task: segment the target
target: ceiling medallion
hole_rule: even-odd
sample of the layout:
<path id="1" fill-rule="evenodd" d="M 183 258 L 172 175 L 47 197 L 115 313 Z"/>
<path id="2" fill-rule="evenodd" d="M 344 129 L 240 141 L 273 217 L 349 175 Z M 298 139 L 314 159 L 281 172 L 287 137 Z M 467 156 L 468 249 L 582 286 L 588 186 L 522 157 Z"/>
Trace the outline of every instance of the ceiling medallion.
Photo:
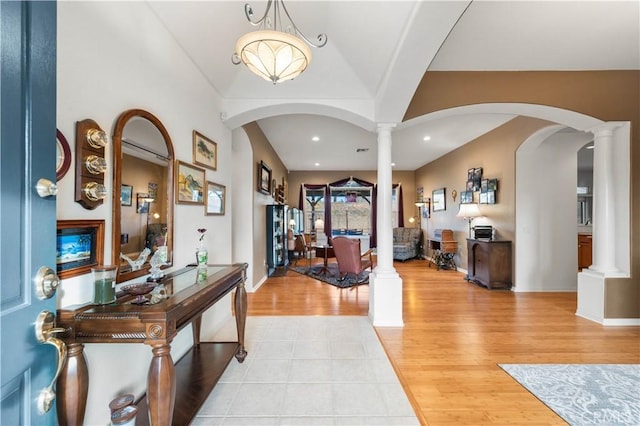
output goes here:
<path id="1" fill-rule="evenodd" d="M 251 25 L 260 27 L 259 29 L 241 36 L 236 43 L 235 51 L 232 56 L 232 62 L 236 65 L 243 63 L 253 72 L 268 81 L 274 84 L 295 78 L 305 70 L 311 62 L 312 56 L 310 46 L 319 48 L 325 46 L 328 40 L 326 34 L 322 33 L 317 36 L 318 43 L 316 44 L 307 39 L 297 27 L 291 18 L 282 0 L 269 0 L 264 15 L 257 21 L 253 21 L 253 12 L 250 4 L 245 4 L 245 14 Z M 282 17 L 282 11 L 288 20 L 288 24 L 284 27 Z M 272 15 L 268 16 L 271 10 Z"/>

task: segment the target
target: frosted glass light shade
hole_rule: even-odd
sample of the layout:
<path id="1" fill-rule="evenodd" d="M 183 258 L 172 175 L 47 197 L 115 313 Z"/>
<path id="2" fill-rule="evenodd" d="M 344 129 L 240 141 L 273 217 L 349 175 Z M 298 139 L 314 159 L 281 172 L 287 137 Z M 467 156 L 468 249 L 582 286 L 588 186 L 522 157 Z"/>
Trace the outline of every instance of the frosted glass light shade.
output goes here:
<path id="1" fill-rule="evenodd" d="M 296 36 L 281 31 L 261 30 L 248 33 L 240 37 L 236 44 L 236 52 L 241 61 L 253 72 L 268 81 L 278 83 L 295 78 L 307 68 L 311 61 L 312 55 L 309 46 Z"/>
<path id="2" fill-rule="evenodd" d="M 473 218 L 481 216 L 481 214 L 477 204 L 473 203 L 467 204 L 460 204 L 460 207 L 456 217 L 463 218 Z"/>

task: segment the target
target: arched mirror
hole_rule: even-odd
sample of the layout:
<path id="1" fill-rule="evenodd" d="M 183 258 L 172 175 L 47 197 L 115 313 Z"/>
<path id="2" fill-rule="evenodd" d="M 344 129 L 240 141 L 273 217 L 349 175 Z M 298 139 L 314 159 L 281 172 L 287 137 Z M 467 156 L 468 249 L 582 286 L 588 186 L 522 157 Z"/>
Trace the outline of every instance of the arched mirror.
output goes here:
<path id="1" fill-rule="evenodd" d="M 172 260 L 173 226 L 173 166 L 174 152 L 171 139 L 164 126 L 157 117 L 147 111 L 135 109 L 123 112 L 116 121 L 113 138 L 113 193 L 112 264 L 119 266 L 117 282 L 123 282 L 149 273 L 151 259 L 157 259 L 161 256 L 153 257 L 155 253 L 162 254 L 162 264 L 168 266 Z"/>

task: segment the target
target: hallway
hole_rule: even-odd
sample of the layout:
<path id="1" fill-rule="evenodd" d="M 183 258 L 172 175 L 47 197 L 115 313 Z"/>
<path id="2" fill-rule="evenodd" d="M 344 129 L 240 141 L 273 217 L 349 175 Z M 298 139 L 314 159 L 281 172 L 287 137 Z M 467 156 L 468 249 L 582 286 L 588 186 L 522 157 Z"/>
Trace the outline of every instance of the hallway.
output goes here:
<path id="1" fill-rule="evenodd" d="M 606 327 L 576 316 L 576 293 L 516 293 L 499 290 L 490 291 L 464 281 L 464 274 L 452 271 L 437 271 L 421 259 L 393 264 L 403 280 L 404 328 L 376 328 L 377 333 L 422 424 L 429 425 L 516 425 L 565 424 L 560 418 L 499 368 L 498 363 L 640 363 L 640 327 Z M 270 278 L 254 293 L 249 295 L 248 315 L 368 315 L 368 285 L 351 289 L 338 289 L 290 271 L 284 277 Z"/>

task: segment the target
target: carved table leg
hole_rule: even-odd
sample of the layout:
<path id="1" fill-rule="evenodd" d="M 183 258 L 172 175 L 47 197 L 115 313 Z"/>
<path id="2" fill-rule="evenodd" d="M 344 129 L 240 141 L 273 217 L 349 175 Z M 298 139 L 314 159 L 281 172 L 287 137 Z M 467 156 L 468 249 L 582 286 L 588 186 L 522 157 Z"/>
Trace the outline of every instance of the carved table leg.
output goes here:
<path id="1" fill-rule="evenodd" d="M 202 315 L 198 315 L 192 322 L 193 343 L 194 349 L 198 348 L 200 344 L 201 329 L 201 325 Z"/>
<path id="2" fill-rule="evenodd" d="M 67 347 L 68 358 L 57 381 L 56 390 L 56 402 L 59 425 L 74 425 L 81 426 L 84 420 L 88 390 L 89 377 L 87 364 L 83 349 L 85 345 L 77 343 L 69 343 Z"/>
<path id="3" fill-rule="evenodd" d="M 175 400 L 176 388 L 176 382 L 174 364 L 170 352 L 170 344 L 157 344 L 152 347 L 153 356 L 148 373 L 148 380 L 147 399 L 149 410 L 149 416 L 150 424 L 156 426 L 170 426 L 172 423 Z"/>
<path id="4" fill-rule="evenodd" d="M 237 286 L 234 298 L 235 307 L 236 325 L 237 325 L 238 341 L 240 346 L 235 356 L 241 364 L 247 356 L 247 352 L 244 345 L 244 340 L 247 305 L 247 298 L 244 280 Z"/>

